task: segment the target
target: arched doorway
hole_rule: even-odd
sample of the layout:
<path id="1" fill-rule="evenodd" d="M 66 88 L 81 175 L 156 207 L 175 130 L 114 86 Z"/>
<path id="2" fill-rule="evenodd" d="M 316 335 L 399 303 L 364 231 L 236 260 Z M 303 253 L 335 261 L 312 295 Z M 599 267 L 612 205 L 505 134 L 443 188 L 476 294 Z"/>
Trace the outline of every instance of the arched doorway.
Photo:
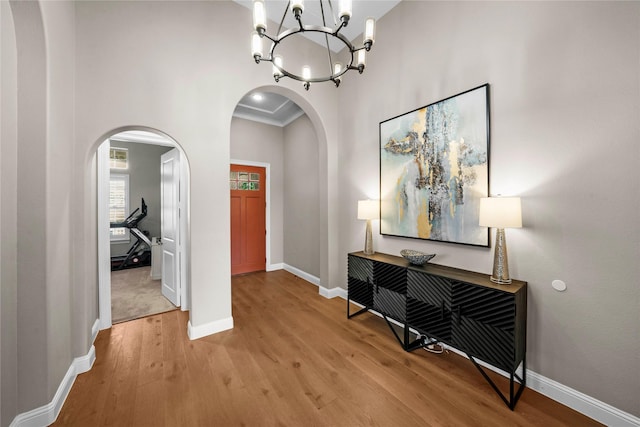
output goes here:
<path id="1" fill-rule="evenodd" d="M 247 265 L 252 271 L 285 269 L 318 285 L 320 272 L 319 261 L 319 169 L 317 135 L 310 120 L 301 108 L 287 97 L 263 90 L 248 93 L 240 100 L 234 112 L 231 128 L 231 167 L 230 180 L 231 202 L 231 247 L 232 275 L 246 271 L 242 267 L 252 255 L 257 255 L 255 266 Z M 260 208 L 257 203 L 254 210 L 246 200 L 259 198 L 263 187 L 255 188 L 252 182 L 243 182 L 250 176 L 260 177 L 266 172 L 268 202 Z M 266 235 L 267 267 L 257 268 L 259 244 L 263 244 Z M 262 221 L 263 216 L 267 217 L 267 234 L 255 225 Z M 259 173 L 251 174 L 245 171 L 255 171 Z"/>
<path id="2" fill-rule="evenodd" d="M 244 96 L 256 93 L 273 93 L 284 97 L 299 106 L 305 117 L 317 143 L 313 152 L 307 153 L 314 159 L 317 173 L 317 191 L 315 197 L 313 210 L 317 215 L 316 225 L 309 225 L 319 230 L 317 238 L 308 241 L 307 245 L 318 245 L 312 256 L 319 261 L 318 272 L 304 278 L 319 285 L 322 296 L 332 297 L 338 295 L 331 291 L 330 287 L 332 282 L 331 276 L 335 275 L 336 266 L 329 261 L 334 257 L 338 246 L 333 242 L 337 240 L 336 226 L 337 222 L 335 217 L 337 213 L 329 208 L 330 202 L 335 196 L 337 188 L 337 174 L 329 174 L 330 165 L 337 161 L 337 158 L 330 162 L 330 149 L 327 139 L 327 133 L 318 113 L 307 100 L 293 90 L 280 86 L 261 86 L 250 91 Z M 297 182 L 303 182 L 305 178 L 304 173 L 296 178 Z M 231 152 L 231 160 L 235 159 L 233 146 Z M 233 134 L 231 143 L 233 145 Z M 304 277 L 304 274 L 297 274 Z"/>
<path id="3" fill-rule="evenodd" d="M 170 283 L 176 287 L 174 299 L 168 298 L 183 310 L 189 310 L 190 270 L 189 241 L 189 170 L 187 158 L 179 144 L 169 136 L 157 130 L 144 127 L 129 126 L 116 129 L 106 134 L 97 149 L 98 219 L 98 256 L 100 329 L 110 328 L 112 321 L 111 271 L 113 264 L 111 257 L 111 242 L 109 212 L 109 149 L 111 140 L 124 141 L 134 144 L 144 144 L 164 146 L 172 150 L 166 154 L 176 151 L 180 161 L 175 173 L 175 194 L 182 195 L 175 202 L 171 212 L 167 216 L 163 207 L 162 222 L 167 217 L 175 218 L 175 246 L 167 257 L 167 250 L 163 244 L 158 260 L 162 260 L 162 272 L 161 276 L 162 292 L 165 296 L 166 278 L 173 278 Z"/>

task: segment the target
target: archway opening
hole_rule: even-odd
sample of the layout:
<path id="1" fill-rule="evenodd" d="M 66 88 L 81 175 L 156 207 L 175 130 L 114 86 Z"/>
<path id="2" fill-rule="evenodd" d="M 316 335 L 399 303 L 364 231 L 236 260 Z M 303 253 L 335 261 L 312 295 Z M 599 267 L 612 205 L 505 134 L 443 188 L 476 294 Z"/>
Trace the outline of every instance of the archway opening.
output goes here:
<path id="1" fill-rule="evenodd" d="M 139 126 L 127 126 L 108 132 L 96 144 L 97 163 L 99 312 L 101 329 L 109 328 L 112 324 L 162 312 L 179 307 L 183 310 L 189 310 L 190 278 L 189 230 L 189 172 L 188 159 L 177 141 L 161 131 Z M 138 281 L 134 290 L 129 286 L 122 290 L 122 283 L 133 278 Z M 116 218 L 117 212 L 124 209 L 117 204 L 128 198 L 129 202 L 120 218 Z M 128 197 L 118 197 L 120 191 L 126 191 Z M 144 228 L 139 226 L 138 220 L 145 221 Z M 118 186 L 124 180 L 127 185 Z M 120 166 L 119 170 L 110 166 Z M 120 244 L 117 237 L 124 241 Z"/>
<path id="2" fill-rule="evenodd" d="M 270 187 L 271 203 L 267 204 L 270 231 L 266 234 L 271 238 L 267 241 L 268 256 L 267 271 L 283 268 L 321 287 L 326 283 L 327 247 L 327 237 L 328 233 L 326 217 L 328 196 L 327 175 L 327 145 L 325 132 L 317 113 L 306 100 L 293 91 L 279 86 L 263 86 L 249 91 L 239 101 L 232 120 L 230 150 L 231 163 L 269 165 L 271 174 Z"/>

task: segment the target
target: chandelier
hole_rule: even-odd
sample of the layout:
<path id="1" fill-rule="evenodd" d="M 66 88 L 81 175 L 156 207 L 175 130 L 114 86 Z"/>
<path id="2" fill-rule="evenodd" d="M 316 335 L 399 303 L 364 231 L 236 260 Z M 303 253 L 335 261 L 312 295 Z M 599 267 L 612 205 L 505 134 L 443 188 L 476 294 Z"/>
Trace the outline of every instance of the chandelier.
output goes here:
<path id="1" fill-rule="evenodd" d="M 322 20 L 321 25 L 303 25 L 302 20 L 304 5 L 304 0 L 289 0 L 286 6 L 277 32 L 277 36 L 273 37 L 267 34 L 266 12 L 264 0 L 253 0 L 253 19 L 254 31 L 252 35 L 252 55 L 258 65 L 262 61 L 272 62 L 273 76 L 277 83 L 281 78 L 287 77 L 303 82 L 305 90 L 309 89 L 310 83 L 331 81 L 338 87 L 344 74 L 350 70 L 357 70 L 360 74 L 364 71 L 366 63 L 366 51 L 369 51 L 374 43 L 375 21 L 372 17 L 366 20 L 362 47 L 354 47 L 351 43 L 339 30 L 347 26 L 352 14 L 352 0 L 339 0 L 338 22 L 335 17 L 331 0 L 319 0 Z M 302 66 L 300 75 L 292 72 L 285 68 L 283 55 L 276 53 L 284 40 L 290 37 L 306 33 L 318 33 L 325 38 L 328 55 L 328 67 L 324 74 L 312 75 L 311 68 L 308 64 Z M 347 50 L 344 64 L 335 60 L 330 47 L 329 39 L 343 43 Z M 290 10 L 297 22 L 297 26 L 281 32 L 288 10 Z M 334 23 L 334 29 L 328 27 L 325 18 L 325 3 L 329 7 Z M 272 42 L 268 55 L 264 58 L 262 42 L 265 37 Z"/>

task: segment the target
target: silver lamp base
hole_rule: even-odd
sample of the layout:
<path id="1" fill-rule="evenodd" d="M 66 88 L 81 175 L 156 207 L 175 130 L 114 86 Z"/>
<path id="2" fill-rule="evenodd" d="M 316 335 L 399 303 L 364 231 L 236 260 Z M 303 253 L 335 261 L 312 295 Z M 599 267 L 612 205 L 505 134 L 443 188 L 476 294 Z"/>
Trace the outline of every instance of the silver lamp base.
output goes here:
<path id="1" fill-rule="evenodd" d="M 503 228 L 498 228 L 496 231 L 496 237 L 493 268 L 493 272 L 490 278 L 491 281 L 498 284 L 510 284 L 512 281 L 509 275 L 507 249 L 505 233 Z"/>
<path id="2" fill-rule="evenodd" d="M 365 255 L 373 255 L 374 253 L 373 246 L 372 231 L 371 224 L 371 220 L 367 220 L 366 224 L 366 228 L 364 252 Z"/>

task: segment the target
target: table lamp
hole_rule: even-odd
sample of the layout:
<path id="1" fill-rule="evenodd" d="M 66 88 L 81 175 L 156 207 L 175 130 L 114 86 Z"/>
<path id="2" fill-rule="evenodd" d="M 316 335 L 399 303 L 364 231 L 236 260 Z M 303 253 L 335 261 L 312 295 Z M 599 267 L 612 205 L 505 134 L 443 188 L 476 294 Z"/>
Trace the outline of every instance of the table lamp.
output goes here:
<path id="1" fill-rule="evenodd" d="M 490 278 L 492 282 L 500 284 L 510 284 L 512 281 L 509 275 L 507 249 L 505 234 L 504 228 L 522 228 L 521 202 L 519 197 L 488 197 L 480 199 L 479 221 L 479 225 L 483 226 L 496 228 L 496 237 L 493 268 L 493 272 Z"/>
<path id="2" fill-rule="evenodd" d="M 358 205 L 357 219 L 367 221 L 366 228 L 364 254 L 369 255 L 373 255 L 374 253 L 372 239 L 372 235 L 371 220 L 379 218 L 379 205 L 377 200 L 359 200 Z"/>

